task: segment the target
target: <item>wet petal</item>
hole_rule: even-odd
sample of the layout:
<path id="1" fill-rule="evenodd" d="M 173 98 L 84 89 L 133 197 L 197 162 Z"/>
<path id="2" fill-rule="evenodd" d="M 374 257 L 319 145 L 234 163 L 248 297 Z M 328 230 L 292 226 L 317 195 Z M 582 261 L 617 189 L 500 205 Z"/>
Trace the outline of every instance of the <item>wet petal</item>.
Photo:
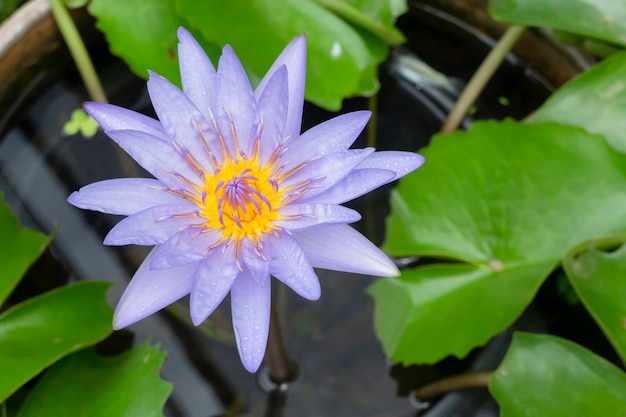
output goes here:
<path id="1" fill-rule="evenodd" d="M 152 104 L 161 122 L 169 137 L 181 145 L 184 152 L 188 152 L 196 158 L 207 170 L 210 166 L 208 156 L 202 143 L 198 129 L 202 131 L 207 144 L 212 145 L 214 140 L 211 127 L 198 109 L 184 93 L 163 77 L 153 72 L 149 72 L 150 76 L 147 85 Z"/>
<path id="2" fill-rule="evenodd" d="M 208 255 L 210 247 L 220 240 L 222 233 L 215 231 L 206 230 L 196 227 L 190 227 L 176 233 L 166 241 L 158 246 L 154 257 L 150 267 L 152 269 L 163 269 L 186 264 L 192 262 L 197 262 L 203 259 Z"/>
<path id="3" fill-rule="evenodd" d="M 330 204 L 292 204 L 279 210 L 280 215 L 288 217 L 286 219 L 274 221 L 276 225 L 291 231 L 299 230 L 321 224 L 348 223 L 352 223 L 360 220 L 361 216 L 358 212 L 352 209 L 338 205 Z"/>
<path id="4" fill-rule="evenodd" d="M 116 308 L 113 320 L 113 329 L 120 329 L 128 326 L 158 311 L 189 293 L 193 282 L 193 278 L 196 265 L 191 264 L 180 267 L 157 271 L 150 271 L 149 267 L 154 249 L 147 257 L 135 274 L 125 291 Z"/>
<path id="5" fill-rule="evenodd" d="M 394 172 L 396 174 L 394 180 L 399 178 L 420 167 L 424 162 L 424 157 L 418 154 L 412 152 L 394 151 L 384 151 L 380 152 L 376 152 L 359 164 L 356 168 L 359 169 L 370 169 L 368 168 L 382 169 Z"/>
<path id="6" fill-rule="evenodd" d="M 215 101 L 216 87 L 216 70 L 202 48 L 189 32 L 185 29 L 181 27 L 178 31 L 178 40 L 179 38 L 178 50 L 181 79 L 184 93 L 188 96 L 205 118 L 209 120 L 208 110 Z"/>
<path id="7" fill-rule="evenodd" d="M 171 187 L 180 187 L 189 188 L 186 184 L 172 174 L 173 171 L 199 184 L 199 177 L 176 151 L 171 144 L 159 140 L 155 137 L 144 132 L 131 130 L 121 130 L 119 131 L 107 131 L 107 134 L 117 143 L 139 164 L 150 173 L 162 182 Z"/>
<path id="8" fill-rule="evenodd" d="M 285 137 L 290 136 L 295 137 L 300 134 L 302 118 L 302 113 L 304 101 L 304 95 L 306 71 L 306 37 L 302 35 L 293 39 L 285 48 L 274 62 L 260 83 L 255 91 L 255 97 L 260 97 L 274 73 L 283 65 L 287 66 L 289 94 L 287 120 L 284 132 Z"/>
<path id="9" fill-rule="evenodd" d="M 197 216 L 192 215 L 197 211 L 197 207 L 193 204 L 186 204 L 184 205 L 166 205 L 156 206 L 132 215 L 120 221 L 108 234 L 104 240 L 104 244 L 116 246 L 121 245 L 134 244 L 147 246 L 161 244 L 178 232 L 193 224 L 204 221 Z"/>
<path id="10" fill-rule="evenodd" d="M 287 112 L 288 98 L 287 71 L 286 67 L 280 66 L 269 81 L 258 100 L 259 113 L 263 121 L 263 128 L 261 142 L 261 161 L 266 162 L 273 151 L 285 138 L 283 134 L 285 127 Z M 253 142 L 249 145 L 251 149 L 254 145 Z"/>
<path id="11" fill-rule="evenodd" d="M 159 180 L 142 178 L 123 178 L 100 181 L 83 187 L 69 196 L 68 201 L 75 206 L 84 209 L 99 211 L 104 213 L 122 215 L 131 215 L 156 205 L 184 203 L 184 200 L 165 191 L 165 186 Z"/>
<path id="12" fill-rule="evenodd" d="M 396 266 L 384 253 L 357 231 L 347 225 L 331 225 L 333 226 L 313 228 L 293 234 L 313 266 L 327 269 L 378 276 L 397 276 L 399 272 Z"/>
<path id="13" fill-rule="evenodd" d="M 305 254 L 298 243 L 293 237 L 283 233 L 278 237 L 272 237 L 272 254 L 270 271 L 272 275 L 288 286 L 295 292 L 301 296 L 309 300 L 318 300 L 321 294 L 321 290 L 318 278 Z"/>
<path id="14" fill-rule="evenodd" d="M 266 347 L 269 327 L 271 300 L 271 285 L 259 285 L 248 272 L 241 272 L 236 279 L 231 290 L 231 306 L 234 332 L 241 360 L 245 368 L 251 373 L 256 372 L 263 359 Z"/>
<path id="15" fill-rule="evenodd" d="M 249 147 L 250 133 L 256 118 L 256 101 L 247 75 L 235 53 L 230 46 L 226 45 L 223 49 L 218 65 L 217 76 L 217 91 L 216 102 L 212 108 L 224 136 L 230 138 L 227 142 L 231 145 L 233 141 L 232 137 L 230 120 L 226 111 L 232 116 L 237 136 L 242 151 L 246 151 Z"/>
<path id="16" fill-rule="evenodd" d="M 190 304 L 190 312 L 192 321 L 196 326 L 202 323 L 219 305 L 231 289 L 233 282 L 240 272 L 234 261 L 234 257 L 233 248 L 225 246 L 224 251 L 220 250 L 213 253 L 207 258 L 199 263 L 195 275 L 195 280 L 191 291 Z"/>
<path id="17" fill-rule="evenodd" d="M 311 128 L 298 137 L 293 138 L 286 143 L 287 149 L 285 152 L 283 159 L 290 162 L 291 166 L 296 166 L 305 161 L 321 156 L 333 153 L 347 150 L 354 142 L 358 137 L 367 123 L 371 115 L 371 111 L 358 111 L 341 115 L 317 125 Z"/>
<path id="18" fill-rule="evenodd" d="M 343 179 L 322 193 L 315 195 L 310 198 L 306 195 L 300 200 L 303 203 L 323 203 L 340 204 L 358 197 L 367 193 L 383 185 L 392 181 L 396 178 L 396 173 L 390 171 L 378 169 L 355 169 Z"/>
<path id="19" fill-rule="evenodd" d="M 128 109 L 106 103 L 90 102 L 83 103 L 84 110 L 95 119 L 104 131 L 115 130 L 139 130 L 154 136 L 159 139 L 165 141 L 169 141 L 164 129 L 159 121 L 152 118 Z"/>
<path id="20" fill-rule="evenodd" d="M 259 249 L 254 247 L 248 240 L 242 242 L 241 254 L 244 264 L 245 264 L 254 280 L 260 285 L 266 285 L 270 277 L 269 268 L 270 270 L 270 265 L 269 258 L 270 260 L 271 247 L 268 245 Z"/>

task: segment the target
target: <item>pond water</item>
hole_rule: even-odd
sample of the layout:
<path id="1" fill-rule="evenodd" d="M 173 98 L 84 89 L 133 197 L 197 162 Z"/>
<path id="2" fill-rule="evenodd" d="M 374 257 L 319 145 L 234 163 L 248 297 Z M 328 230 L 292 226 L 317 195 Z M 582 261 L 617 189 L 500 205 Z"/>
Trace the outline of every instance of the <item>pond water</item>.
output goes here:
<path id="1" fill-rule="evenodd" d="M 165 411 L 167 416 L 202 417 L 223 415 L 268 416 L 412 416 L 416 413 L 405 396 L 397 396 L 398 386 L 373 331 L 372 316 L 373 302 L 363 291 L 376 278 L 319 270 L 323 296 L 316 302 L 309 302 L 273 282 L 289 356 L 298 364 L 300 376 L 289 388 L 286 400 L 276 395 L 268 397 L 240 364 L 232 334 L 228 299 L 199 330 L 189 324 L 186 300 L 115 335 L 104 350 L 114 351 L 131 343 L 150 340 L 169 352 L 161 375 L 175 386 Z M 57 234 L 52 244 L 11 298 L 15 301 L 73 280 L 107 280 L 116 284 L 108 296 L 113 305 L 148 250 L 140 247 L 103 247 L 102 238 L 120 218 L 79 210 L 66 203 L 67 195 L 82 186 L 101 179 L 146 175 L 101 132 L 91 139 L 63 134 L 62 126 L 87 97 L 72 66 L 68 64 L 55 80 L 25 99 L 26 105 L 13 120 L 0 141 L 0 190 L 23 224 Z M 377 100 L 377 148 L 419 150 L 439 128 L 467 79 L 482 60 L 492 41 L 455 23 L 453 19 L 415 7 L 399 24 L 411 41 L 393 52 L 380 70 L 381 92 Z M 511 55 L 476 105 L 474 118 L 513 116 L 521 119 L 538 106 L 550 93 L 550 84 Z M 102 44 L 95 54 L 98 69 L 112 103 L 151 114 L 144 81 L 129 73 L 124 64 L 108 55 Z M 382 243 L 389 187 L 349 204 L 363 213 L 364 219 L 355 226 L 377 243 Z M 304 128 L 334 116 L 308 103 L 305 110 Z M 347 100 L 343 112 L 368 107 L 366 99 Z M 367 140 L 363 134 L 354 147 L 364 147 Z"/>

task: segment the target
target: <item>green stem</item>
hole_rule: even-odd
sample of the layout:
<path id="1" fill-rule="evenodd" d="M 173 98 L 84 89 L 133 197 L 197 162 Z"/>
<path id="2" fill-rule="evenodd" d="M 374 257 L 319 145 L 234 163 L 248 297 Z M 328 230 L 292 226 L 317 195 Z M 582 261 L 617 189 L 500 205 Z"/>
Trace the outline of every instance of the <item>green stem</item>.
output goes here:
<path id="1" fill-rule="evenodd" d="M 418 400 L 425 400 L 453 390 L 478 387 L 486 387 L 492 374 L 491 372 L 484 372 L 480 373 L 471 373 L 459 375 L 443 379 L 429 384 L 414 392 Z"/>
<path id="2" fill-rule="evenodd" d="M 60 31 L 76 64 L 91 99 L 95 101 L 104 102 L 108 102 L 103 88 L 97 75 L 92 62 L 87 52 L 86 48 L 72 19 L 64 5 L 62 4 L 62 0 L 50 0 L 51 9 Z"/>
<path id="3" fill-rule="evenodd" d="M 268 360 L 270 376 L 273 382 L 279 384 L 289 382 L 293 377 L 293 369 L 287 355 L 284 343 L 278 315 L 274 302 L 272 302 L 271 309 L 270 323 L 266 354 Z"/>
<path id="4" fill-rule="evenodd" d="M 379 22 L 373 19 L 348 3 L 341 0 L 315 0 L 318 4 L 342 18 L 346 21 L 366 30 L 373 34 L 388 45 L 393 46 L 404 43 L 405 39 L 401 32 L 393 28 L 391 29 L 386 27 Z"/>
<path id="5" fill-rule="evenodd" d="M 441 129 L 441 133 L 446 134 L 450 133 L 458 127 L 465 116 L 468 110 L 482 91 L 484 87 L 526 28 L 522 26 L 511 26 L 507 30 L 482 63 L 467 85 Z"/>

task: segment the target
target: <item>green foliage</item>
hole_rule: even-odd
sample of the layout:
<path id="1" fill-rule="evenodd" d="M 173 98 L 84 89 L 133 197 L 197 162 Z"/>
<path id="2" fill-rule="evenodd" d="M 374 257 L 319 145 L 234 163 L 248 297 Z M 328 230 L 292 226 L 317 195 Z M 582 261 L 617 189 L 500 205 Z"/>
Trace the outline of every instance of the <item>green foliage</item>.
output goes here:
<path id="1" fill-rule="evenodd" d="M 178 26 L 189 26 L 215 62 L 220 46 L 231 44 L 244 64 L 252 80 L 259 80 L 285 45 L 294 37 L 306 32 L 308 41 L 306 99 L 327 108 L 337 110 L 345 97 L 361 94 L 372 94 L 377 90 L 376 67 L 386 56 L 388 44 L 399 44 L 405 39 L 393 25 L 395 17 L 406 10 L 406 2 L 399 0 L 376 1 L 372 0 L 253 0 L 226 2 L 215 0 L 200 2 L 188 0 L 142 0 L 131 2 L 119 0 L 93 0 L 89 7 L 90 12 L 98 19 L 97 27 L 106 34 L 113 53 L 122 57 L 137 74 L 146 77 L 148 68 L 175 82 L 179 80 L 176 53 L 176 30 Z"/>
<path id="2" fill-rule="evenodd" d="M 87 349 L 67 357 L 57 363 L 47 372 L 28 396 L 19 412 L 18 417 L 60 416 L 121 417 L 162 417 L 162 408 L 171 390 L 171 385 L 159 379 L 159 369 L 166 355 L 155 347 L 144 344 L 113 358 L 104 358 L 96 354 L 93 349 Z"/>
<path id="3" fill-rule="evenodd" d="M 593 248 L 581 253 L 572 252 L 564 259 L 564 267 L 570 281 L 580 299 L 602 329 L 622 359 L 626 363 L 626 260 L 626 246 L 622 246 L 619 250 L 609 253 Z M 618 240 L 623 240 L 625 236 L 620 236 Z"/>
<path id="4" fill-rule="evenodd" d="M 49 243 L 49 238 L 37 231 L 21 227 L 16 219 L 10 211 L 8 206 L 4 203 L 2 195 L 0 193 L 0 235 L 3 239 L 0 239 L 0 278 L 0 307 L 17 284 L 30 265 L 34 262 Z"/>
<path id="5" fill-rule="evenodd" d="M 0 379 L 0 403 L 22 385 L 47 367 L 67 354 L 91 345 L 103 339 L 111 333 L 112 310 L 105 301 L 105 293 L 110 284 L 101 282 L 84 282 L 58 289 L 28 300 L 11 308 L 0 315 L 0 367 L 3 375 Z"/>
<path id="6" fill-rule="evenodd" d="M 500 405 L 502 417 L 560 417 L 564 416 L 573 417 L 626 417 L 626 375 L 618 368 L 587 350 L 573 343 L 553 336 L 519 333 L 514 336 L 513 342 L 503 362 L 490 379 L 489 389 Z"/>
<path id="7" fill-rule="evenodd" d="M 83 109 L 79 108 L 72 112 L 70 120 L 65 123 L 63 127 L 64 133 L 68 135 L 74 135 L 80 132 L 84 137 L 88 138 L 92 137 L 97 133 L 98 125 L 96 121 L 86 113 Z"/>
<path id="8" fill-rule="evenodd" d="M 532 122 L 554 121 L 574 126 L 579 126 L 590 132 L 603 135 L 614 148 L 622 152 L 626 152 L 626 100 L 626 52 L 621 52 L 601 62 L 568 83 L 551 96 L 537 112 L 532 115 Z"/>
<path id="9" fill-rule="evenodd" d="M 540 26 L 549 27 L 573 33 L 614 43 L 626 47 L 626 3 L 622 0 L 601 0 L 597 1 L 583 0 L 491 0 L 489 6 L 489 13 L 496 19 L 512 24 L 528 26 Z"/>
<path id="10" fill-rule="evenodd" d="M 513 322 L 533 298 L 538 287 L 569 249 L 582 240 L 626 230 L 622 208 L 626 206 L 626 156 L 615 151 L 600 137 L 592 135 L 578 128 L 551 123 L 527 125 L 507 121 L 476 123 L 470 131 L 435 137 L 430 146 L 422 152 L 427 162 L 422 168 L 402 179 L 392 194 L 392 212 L 387 222 L 387 236 L 383 249 L 394 255 L 424 255 L 464 262 L 458 265 L 428 266 L 402 272 L 400 280 L 380 280 L 369 290 L 376 300 L 375 325 L 387 353 L 393 360 L 408 363 L 434 362 L 450 354 L 462 356 Z"/>

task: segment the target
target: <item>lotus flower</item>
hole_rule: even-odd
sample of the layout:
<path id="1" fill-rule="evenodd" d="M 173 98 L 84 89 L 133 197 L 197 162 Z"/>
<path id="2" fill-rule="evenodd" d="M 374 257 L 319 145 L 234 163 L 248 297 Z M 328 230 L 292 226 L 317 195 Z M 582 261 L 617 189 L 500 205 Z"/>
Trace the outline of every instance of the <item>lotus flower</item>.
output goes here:
<path id="1" fill-rule="evenodd" d="M 230 292 L 234 333 L 242 363 L 249 372 L 255 372 L 263 359 L 268 335 L 272 275 L 309 301 L 320 298 L 320 285 L 313 267 L 380 276 L 395 276 L 399 272 L 388 257 L 347 224 L 361 219 L 357 211 L 339 205 L 410 172 L 422 164 L 424 158 L 412 152 L 376 152 L 372 149 L 348 150 L 371 116 L 367 110 L 341 115 L 300 134 L 305 80 L 306 38 L 300 35 L 288 44 L 254 91 L 242 66 L 230 46 L 224 47 L 216 70 L 200 46 L 184 28 L 178 30 L 182 91 L 159 75 L 151 72 L 147 88 L 159 121 L 114 105 L 87 102 L 83 107 L 118 145 L 156 178 L 109 179 L 86 186 L 71 194 L 67 201 L 80 208 L 127 216 L 112 229 L 103 242 L 108 245 L 140 245 L 155 246 L 136 272 L 116 308 L 112 325 L 117 329 L 131 325 L 190 293 L 190 315 L 195 326 L 204 321 Z"/>

